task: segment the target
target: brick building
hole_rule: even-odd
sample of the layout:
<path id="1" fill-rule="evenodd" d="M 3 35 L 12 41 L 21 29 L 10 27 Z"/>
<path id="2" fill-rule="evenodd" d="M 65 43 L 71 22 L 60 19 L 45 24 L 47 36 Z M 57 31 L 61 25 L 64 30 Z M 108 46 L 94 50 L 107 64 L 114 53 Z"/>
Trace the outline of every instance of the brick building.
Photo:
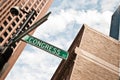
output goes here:
<path id="1" fill-rule="evenodd" d="M 10 13 L 10 9 L 15 6 L 19 6 L 22 9 L 28 12 L 32 10 L 33 8 L 36 12 L 36 13 L 26 27 L 27 28 L 31 26 L 34 22 L 38 20 L 43 16 L 44 16 L 51 4 L 53 0 L 0 0 L 0 46 L 3 46 L 9 42 L 9 41 L 13 36 L 13 34 L 17 32 L 17 30 L 21 28 L 21 26 L 24 22 L 26 20 L 27 14 L 26 14 L 21 11 L 19 15 L 17 16 L 15 16 Z M 13 51 L 12 55 L 7 64 L 5 64 L 4 68 L 1 72 L 0 80 L 4 80 L 4 78 L 5 78 L 12 67 L 21 53 L 25 46 L 25 43 L 24 43 L 20 41 L 21 42 L 16 42 L 12 47 Z M 34 31 L 30 33 L 31 35 Z"/>
<path id="2" fill-rule="evenodd" d="M 68 51 L 69 53 L 69 58 L 65 61 L 66 60 L 62 60 L 55 73 L 51 79 L 52 80 L 119 80 L 120 78 L 120 43 L 119 41 L 114 39 L 110 37 L 100 33 L 90 28 L 86 25 L 83 25 L 81 29 L 70 47 Z"/>

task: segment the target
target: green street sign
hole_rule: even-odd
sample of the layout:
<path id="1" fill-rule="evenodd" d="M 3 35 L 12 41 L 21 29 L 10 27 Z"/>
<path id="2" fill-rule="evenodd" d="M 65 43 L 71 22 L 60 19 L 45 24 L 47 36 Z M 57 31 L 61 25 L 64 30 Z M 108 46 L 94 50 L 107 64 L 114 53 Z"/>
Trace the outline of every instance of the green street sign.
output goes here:
<path id="1" fill-rule="evenodd" d="M 63 59 L 67 59 L 69 54 L 68 53 L 68 52 L 54 46 L 41 40 L 29 35 L 27 35 L 25 36 L 21 39 L 25 42 L 37 47 L 46 51 L 54 55 Z"/>

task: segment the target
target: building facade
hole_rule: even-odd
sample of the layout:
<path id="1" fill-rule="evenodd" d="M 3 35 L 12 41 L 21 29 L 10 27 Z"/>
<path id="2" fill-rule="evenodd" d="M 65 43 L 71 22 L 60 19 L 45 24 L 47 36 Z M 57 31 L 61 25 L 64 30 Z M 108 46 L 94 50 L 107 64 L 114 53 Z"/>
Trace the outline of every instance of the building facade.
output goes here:
<path id="1" fill-rule="evenodd" d="M 27 14 L 26 14 L 21 11 L 18 16 L 15 16 L 10 13 L 10 9 L 15 6 L 18 6 L 25 11 L 28 12 L 32 11 L 33 9 L 37 12 L 36 13 L 26 27 L 27 28 L 29 27 L 42 17 L 44 16 L 51 4 L 53 0 L 0 0 L 0 46 L 3 46 L 9 42 L 9 41 L 17 31 L 17 30 L 21 28 L 21 26 L 24 22 L 26 20 Z M 14 64 L 21 53 L 25 46 L 25 43 L 20 41 L 18 42 L 16 42 L 12 47 L 13 51 L 12 55 L 9 60 L 5 65 L 3 70 L 1 72 L 0 80 L 4 80 L 7 75 L 11 69 Z M 35 31 L 33 31 L 29 34 L 31 34 Z"/>
<path id="2" fill-rule="evenodd" d="M 120 43 L 119 41 L 107 36 L 100 33 L 90 28 L 86 25 L 83 25 L 81 29 L 70 47 L 68 51 L 69 52 L 69 56 L 67 60 L 62 60 L 56 71 L 51 79 L 52 80 L 120 80 Z"/>

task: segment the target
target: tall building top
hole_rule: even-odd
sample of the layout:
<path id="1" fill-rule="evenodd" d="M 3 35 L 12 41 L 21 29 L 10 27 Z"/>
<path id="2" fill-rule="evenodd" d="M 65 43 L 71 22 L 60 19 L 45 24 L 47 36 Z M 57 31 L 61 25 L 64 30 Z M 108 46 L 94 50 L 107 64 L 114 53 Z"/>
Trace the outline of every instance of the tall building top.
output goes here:
<path id="1" fill-rule="evenodd" d="M 114 13 L 113 13 L 111 21 L 110 32 L 110 36 L 114 38 L 115 39 L 120 41 L 120 5 Z"/>

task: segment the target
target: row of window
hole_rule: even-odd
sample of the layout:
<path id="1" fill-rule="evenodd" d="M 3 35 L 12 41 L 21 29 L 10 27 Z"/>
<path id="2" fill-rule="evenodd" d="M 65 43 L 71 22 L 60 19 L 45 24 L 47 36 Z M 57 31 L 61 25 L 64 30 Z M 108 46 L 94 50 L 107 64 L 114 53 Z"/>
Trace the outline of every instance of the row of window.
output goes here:
<path id="1" fill-rule="evenodd" d="M 38 3 L 39 3 L 41 2 L 38 2 L 42 0 L 37 0 L 35 4 L 34 5 L 35 9 L 37 7 Z M 7 26 L 8 24 L 8 23 L 6 20 L 3 22 L 4 26 Z M 10 17 L 9 15 L 7 19 L 8 19 L 8 21 L 9 21 L 13 20 L 12 19 L 11 15 Z M 42 2 L 40 8 L 44 5 L 44 2 Z M 20 21 L 19 20 L 19 18 L 16 18 L 16 22 Z M 20 19 L 22 16 L 21 12 L 19 15 Z M 28 10 L 28 7 L 26 5 L 25 9 Z M 38 13 L 40 10 L 41 9 L 38 9 Z M 31 5 L 30 1 L 29 4 L 30 5 Z M 14 26 L 14 22 L 12 25 Z M 45 0 L 45 1 L 46 1 L 47 0 Z M 1 29 L 0 28 L 0 30 L 1 30 Z"/>
<path id="2" fill-rule="evenodd" d="M 33 6 L 34 9 L 39 8 L 37 9 L 37 13 L 39 13 L 41 9 L 44 5 L 46 3 L 46 0 L 44 0 L 41 2 L 41 0 L 37 0 Z M 28 2 L 28 4 L 26 5 L 26 7 L 24 8 L 27 11 L 28 10 L 28 6 L 31 6 L 32 5 L 31 2 Z M 34 2 L 34 1 L 33 1 Z M 40 3 L 41 3 L 41 4 Z M 40 5 L 39 4 L 40 4 Z M 38 6 L 39 5 L 39 6 Z"/>
<path id="3" fill-rule="evenodd" d="M 12 16 L 8 16 L 8 18 L 7 18 L 8 19 L 3 22 L 3 26 L 0 26 L 0 31 L 2 31 L 4 29 L 4 27 L 8 26 L 6 31 L 3 34 L 4 37 L 7 37 L 10 31 L 11 32 L 13 27 L 16 26 L 17 23 L 17 24 L 22 16 L 22 14 L 19 14 L 19 17 L 16 17 L 15 21 L 13 21 L 9 27 L 8 24 L 12 20 Z M 3 40 L 4 40 L 4 38 L 0 37 L 0 43 L 2 43 Z M 9 37 L 8 42 L 11 38 Z M 5 26 L 3 27 L 3 26 Z M 20 18 L 19 17 L 20 17 Z"/>
<path id="4" fill-rule="evenodd" d="M 12 28 L 10 27 L 8 27 L 8 31 L 11 32 Z M 2 25 L 0 28 L 0 31 L 4 30 L 3 29 Z"/>
<path id="5" fill-rule="evenodd" d="M 7 37 L 9 33 L 7 31 L 11 32 L 12 31 L 12 27 L 10 26 L 9 26 L 6 32 L 3 33 L 3 36 L 6 37 Z M 33 24 L 32 23 L 35 18 L 35 16 L 30 20 L 29 24 Z M 12 23 L 13 28 L 16 24 L 15 22 L 12 22 Z M 2 44 L 3 39 L 1 36 L 0 41 Z M 0 29 L 2 32 L 3 27 L 1 25 Z M 26 29 L 30 26 L 28 25 L 24 28 Z M 21 28 L 22 24 L 22 23 L 20 23 L 19 25 Z M 16 30 L 19 30 L 18 26 Z M 23 19 L 23 23 L 25 20 L 26 19 Z"/>
<path id="6" fill-rule="evenodd" d="M 46 1 L 47 0 L 42 0 L 44 1 L 40 4 L 41 5 L 36 8 L 38 8 L 37 11 L 39 13 L 44 5 L 45 5 Z"/>
<path id="7" fill-rule="evenodd" d="M 1 44 L 4 39 L 1 37 L 0 38 L 0 42 Z M 15 48 L 16 47 L 16 43 L 12 44 L 12 47 Z M 10 40 L 12 38 L 7 39 Z M 7 43 L 6 42 L 6 44 L 7 44 Z"/>
<path id="8" fill-rule="evenodd" d="M 2 34 L 4 35 L 2 36 L 7 37 L 10 31 L 13 29 L 10 27 L 7 28 L 9 29 Z M 0 38 L 0 42 L 1 44 L 4 39 L 1 37 Z M 0 30 L 3 29 L 2 25 L 0 29 Z M 9 32 L 7 32 L 8 30 Z"/>
<path id="9" fill-rule="evenodd" d="M 3 33 L 3 36 L 6 37 L 8 36 L 8 32 L 7 31 L 11 32 L 12 31 L 12 27 L 14 27 L 16 24 L 14 21 L 11 23 L 11 26 L 8 26 L 8 28 L 7 31 Z M 6 21 L 3 22 L 4 26 L 7 26 L 8 25 L 8 22 Z M 0 26 L 0 31 L 2 31 L 4 29 L 3 26 Z M 4 40 L 2 37 L 0 37 L 0 43 L 2 43 L 2 41 Z M 19 21 L 19 18 L 18 17 L 16 18 L 16 22 L 18 22 Z M 22 26 L 22 23 L 21 22 L 19 26 Z M 25 19 L 23 19 L 23 23 L 25 21 Z M 33 23 L 30 21 L 30 23 Z M 13 26 L 11 27 L 11 26 Z M 9 17 L 8 17 L 9 18 Z"/>
<path id="10" fill-rule="evenodd" d="M 7 31 L 3 33 L 3 35 L 4 37 L 7 37 L 9 33 L 7 33 L 12 31 L 12 27 L 14 27 L 20 21 L 20 18 L 22 18 L 23 15 L 20 13 L 18 17 L 16 17 L 15 22 L 14 21 L 11 23 L 11 26 L 8 27 Z M 11 21 L 12 20 L 12 16 L 8 16 L 7 20 L 4 21 L 3 24 L 4 26 L 8 26 L 9 21 Z M 37 15 L 38 14 L 34 15 L 34 17 L 31 19 L 31 21 L 29 22 L 29 25 L 26 26 L 25 29 L 27 29 L 28 27 L 30 27 L 30 24 L 32 24 L 33 21 Z M 34 7 L 39 9 L 40 12 L 40 9 L 38 8 L 38 3 L 40 3 L 39 1 L 41 1 L 41 0 L 37 0 L 37 3 L 34 4 Z M 29 5 L 32 5 L 31 3 L 28 4 L 28 6 L 25 7 L 26 10 L 28 10 L 30 8 L 28 7 Z M 2 43 L 3 40 L 4 40 L 3 37 L 0 37 L 0 43 Z M 41 6 L 41 9 L 45 2 L 42 2 L 40 6 Z M 0 27 L 0 31 L 2 31 L 4 29 L 2 26 Z M 9 37 L 8 42 L 11 39 L 11 37 Z M 22 23 L 19 24 L 19 27 L 22 25 Z M 23 19 L 23 23 L 25 21 L 25 19 Z M 18 27 L 17 28 L 16 30 L 20 29 Z M 11 27 L 11 26 L 13 26 Z M 9 31 L 7 32 L 7 31 Z M 46 0 L 45 0 L 46 1 Z M 38 13 L 39 13 L 39 12 Z M 15 46 L 16 46 L 16 45 Z"/>
<path id="11" fill-rule="evenodd" d="M 8 24 L 10 20 L 11 22 L 12 18 L 11 16 L 8 16 L 7 20 L 8 18 L 8 22 L 6 19 L 3 23 L 4 27 L 5 26 L 9 25 Z M 19 18 L 17 16 L 16 21 L 17 22 L 19 22 Z M 20 12 L 19 17 L 22 18 L 22 14 Z M 14 24 L 16 23 L 14 22 L 13 21 L 12 25 L 15 26 Z"/>

